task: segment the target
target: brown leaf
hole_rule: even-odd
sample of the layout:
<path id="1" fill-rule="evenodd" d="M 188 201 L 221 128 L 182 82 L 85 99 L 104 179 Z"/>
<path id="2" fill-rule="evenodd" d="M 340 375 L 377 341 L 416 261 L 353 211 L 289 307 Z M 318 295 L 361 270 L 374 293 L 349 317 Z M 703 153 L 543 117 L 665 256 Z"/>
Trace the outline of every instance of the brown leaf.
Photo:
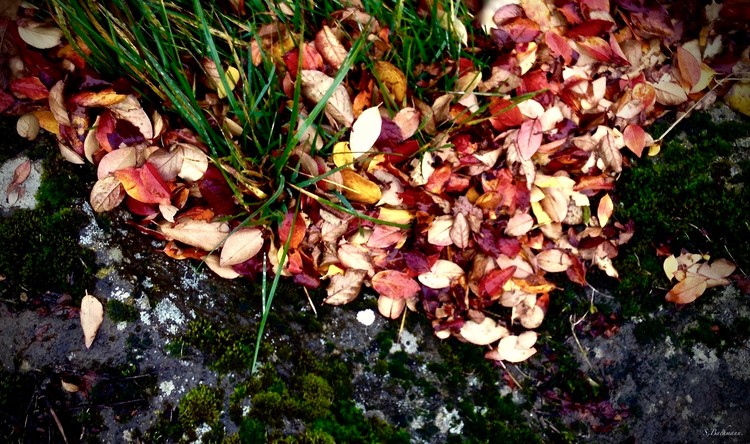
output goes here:
<path id="1" fill-rule="evenodd" d="M 231 266 L 227 265 L 221 265 L 219 257 L 217 254 L 210 254 L 203 258 L 204 263 L 215 273 L 220 277 L 226 279 L 235 279 L 240 277 L 241 275 L 234 270 Z"/>
<path id="2" fill-rule="evenodd" d="M 67 109 L 64 103 L 63 91 L 65 86 L 62 80 L 60 80 L 49 90 L 49 107 L 55 118 L 60 125 L 71 126 L 71 123 Z"/>
<path id="3" fill-rule="evenodd" d="M 644 148 L 646 144 L 646 132 L 638 125 L 631 124 L 627 126 L 623 132 L 625 146 L 633 152 L 636 156 L 641 157 Z"/>
<path id="4" fill-rule="evenodd" d="M 367 274 L 366 270 L 347 269 L 344 274 L 337 274 L 331 277 L 331 281 L 326 291 L 328 296 L 324 301 L 326 304 L 335 305 L 344 305 L 356 299 L 360 292 L 361 287 Z"/>
<path id="5" fill-rule="evenodd" d="M 316 35 L 315 40 L 315 46 L 318 51 L 326 62 L 337 70 L 342 66 L 348 54 L 348 52 L 337 37 L 331 28 L 324 24 L 322 28 Z"/>
<path id="6" fill-rule="evenodd" d="M 34 113 L 28 113 L 21 116 L 17 122 L 16 127 L 17 132 L 20 136 L 29 140 L 35 140 L 39 133 L 40 129 L 40 123 L 38 119 Z"/>
<path id="7" fill-rule="evenodd" d="M 84 335 L 84 339 L 86 348 L 89 349 L 93 343 L 100 327 L 103 321 L 104 316 L 102 303 L 98 299 L 86 293 L 81 302 L 80 313 L 80 319 L 82 328 Z"/>
<path id="8" fill-rule="evenodd" d="M 41 23 L 31 22 L 23 22 L 18 28 L 18 33 L 22 40 L 32 47 L 39 49 L 50 49 L 60 44 L 63 36 L 63 32 L 59 28 L 47 26 Z"/>
<path id="9" fill-rule="evenodd" d="M 453 241 L 450 234 L 454 221 L 452 216 L 448 215 L 442 215 L 444 216 L 439 216 L 433 220 L 427 232 L 427 240 L 431 245 L 444 246 L 452 245 Z"/>
<path id="10" fill-rule="evenodd" d="M 111 151 L 102 157 L 97 168 L 97 175 L 98 179 L 102 179 L 114 173 L 118 170 L 122 169 L 135 167 L 138 163 L 138 150 L 134 147 L 124 147 Z"/>
<path id="11" fill-rule="evenodd" d="M 96 182 L 92 188 L 89 199 L 90 204 L 93 210 L 98 213 L 110 211 L 115 208 L 124 200 L 126 193 L 120 181 L 115 176 L 106 176 Z"/>
<path id="12" fill-rule="evenodd" d="M 537 334 L 532 331 L 527 331 L 517 336 L 513 335 L 501 339 L 496 350 L 492 350 L 484 356 L 489 359 L 504 360 L 513 363 L 521 362 L 527 359 L 537 352 L 533 346 L 536 342 L 537 338 Z"/>
<path id="13" fill-rule="evenodd" d="M 326 113 L 337 123 L 344 127 L 351 127 L 354 121 L 353 111 L 351 98 L 343 84 L 339 84 L 329 98 L 325 108 Z M 320 102 L 326 94 L 329 89 L 333 87 L 334 79 L 319 71 L 311 70 L 301 70 L 300 77 L 302 84 L 302 94 L 309 100 L 315 103 Z"/>
<path id="14" fill-rule="evenodd" d="M 429 272 L 421 274 L 417 277 L 420 283 L 430 288 L 439 289 L 449 287 L 456 280 L 464 276 L 464 270 L 458 265 L 448 260 L 438 259 L 431 268 Z"/>
<path id="15" fill-rule="evenodd" d="M 30 160 L 26 159 L 25 161 L 20 163 L 15 169 L 13 175 L 11 185 L 19 185 L 26 181 L 30 175 L 32 164 Z"/>
<path id="16" fill-rule="evenodd" d="M 109 109 L 117 119 L 128 121 L 137 128 L 146 140 L 150 140 L 154 137 L 152 124 L 148 116 L 141 106 L 137 98 L 133 95 L 128 95 L 125 99 L 114 105 L 108 107 Z"/>

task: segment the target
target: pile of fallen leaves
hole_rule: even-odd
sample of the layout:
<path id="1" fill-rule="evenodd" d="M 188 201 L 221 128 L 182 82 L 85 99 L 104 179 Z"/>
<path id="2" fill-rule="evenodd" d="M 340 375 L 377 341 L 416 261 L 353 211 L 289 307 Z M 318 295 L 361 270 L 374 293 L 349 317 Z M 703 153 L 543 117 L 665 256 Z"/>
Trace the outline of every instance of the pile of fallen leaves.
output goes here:
<path id="1" fill-rule="evenodd" d="M 243 194 L 259 197 L 251 177 L 209 157 L 206 145 L 176 120 L 146 109 L 126 81 L 107 81 L 91 71 L 54 26 L 35 21 L 32 9 L 22 9 L 16 20 L 4 19 L 0 112 L 19 116 L 18 133 L 33 139 L 41 127 L 57 136 L 61 154 L 72 163 L 94 163 L 98 174 L 89 202 L 98 213 L 125 204 L 143 231 L 167 241 L 163 252 L 176 259 L 200 259 L 222 278 L 255 277 L 262 271 L 279 272 L 307 288 L 326 287 L 328 304 L 347 304 L 369 286 L 378 294 L 378 310 L 388 318 L 399 318 L 406 308 L 423 311 L 432 321 L 436 335 L 492 346 L 488 358 L 518 363 L 531 356 L 554 287 L 548 273 L 565 273 L 571 281 L 585 286 L 587 272 L 594 266 L 615 279 L 618 248 L 632 237 L 635 228 L 612 217 L 615 207 L 611 193 L 630 156 L 657 155 L 660 145 L 645 130 L 663 113 L 705 107 L 723 95 L 733 107 L 747 99 L 747 88 L 729 91 L 730 79 L 748 71 L 745 24 L 750 5 L 736 0 L 692 9 L 681 2 L 657 4 L 634 0 L 610 1 L 489 0 L 477 14 L 471 47 L 477 59 L 489 60 L 490 69 L 481 69 L 469 59 L 425 61 L 414 68 L 417 85 L 407 85 L 405 72 L 382 58 L 392 50 L 388 28 L 360 9 L 350 8 L 333 15 L 309 41 L 299 41 L 293 31 L 274 23 L 259 30 L 250 62 L 260 65 L 262 53 L 274 54 L 278 68 L 286 72 L 279 87 L 291 98 L 299 81 L 308 106 L 315 106 L 325 95 L 360 32 L 366 34 L 373 67 L 355 66 L 325 104 L 326 121 L 319 130 L 344 136 L 326 156 L 313 128 L 301 136 L 292 160 L 303 175 L 326 178 L 293 191 L 285 218 L 272 226 L 242 224 L 231 217 L 247 210 L 238 204 L 221 168 Z M 726 261 L 700 264 L 701 256 L 670 257 L 667 274 L 681 280 L 667 298 L 678 303 L 691 302 L 708 286 L 723 284 L 735 268 Z M 219 68 L 207 58 L 197 75 L 207 113 L 230 134 L 240 135 L 236 123 L 222 112 L 239 76 L 226 68 L 228 83 L 220 82 Z M 468 43 L 467 27 L 448 10 L 433 19 L 424 8 L 425 20 L 439 19 L 458 45 Z M 448 77 L 456 79 L 452 91 L 415 96 L 415 86 L 431 91 Z M 351 210 L 346 212 L 324 204 L 324 198 Z"/>

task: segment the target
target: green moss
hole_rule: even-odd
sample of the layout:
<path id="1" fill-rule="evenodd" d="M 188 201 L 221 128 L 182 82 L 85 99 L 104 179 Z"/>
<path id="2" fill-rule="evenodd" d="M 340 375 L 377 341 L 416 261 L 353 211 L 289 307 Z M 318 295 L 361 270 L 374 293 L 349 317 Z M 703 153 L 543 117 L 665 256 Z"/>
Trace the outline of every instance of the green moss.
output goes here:
<path id="1" fill-rule="evenodd" d="M 40 185 L 37 195 L 38 206 L 41 210 L 48 211 L 73 206 L 76 200 L 87 199 L 91 184 L 96 180 L 95 169 L 87 165 L 76 165 L 63 160 L 56 150 L 49 153 L 43 163 L 43 171 Z"/>
<path id="2" fill-rule="evenodd" d="M 114 322 L 131 322 L 137 320 L 139 316 L 138 311 L 134 306 L 119 301 L 111 298 L 107 303 L 106 316 Z"/>
<path id="3" fill-rule="evenodd" d="M 81 248 L 78 243 L 78 233 L 87 220 L 81 211 L 70 208 L 65 208 L 49 214 L 41 210 L 18 210 L 9 217 L 0 219 L 0 245 L 4 245 L 0 252 L 0 268 L 7 279 L 0 284 L 0 293 L 11 293 L 7 299 L 15 300 L 22 289 L 28 292 L 40 294 L 48 291 L 67 292 L 79 300 L 92 285 L 92 278 L 91 274 L 94 257 L 93 252 Z"/>
<path id="4" fill-rule="evenodd" d="M 179 419 L 181 423 L 190 428 L 194 428 L 203 423 L 213 425 L 218 421 L 223 402 L 223 396 L 219 390 L 205 386 L 198 386 L 190 391 L 180 400 L 179 407 Z"/>
<path id="5" fill-rule="evenodd" d="M 656 256 L 656 246 L 667 246 L 677 255 L 683 248 L 691 252 L 710 253 L 714 258 L 731 256 L 742 269 L 750 267 L 750 244 L 746 241 L 750 235 L 750 208 L 746 203 L 750 201 L 750 162 L 736 160 L 746 157 L 734 144 L 735 138 L 750 136 L 750 122 L 746 120 L 715 124 L 708 114 L 698 113 L 682 123 L 672 135 L 684 130 L 686 138 L 668 137 L 659 156 L 635 160 L 633 167 L 624 172 L 618 184 L 619 209 L 616 216 L 623 221 L 633 219 L 636 227 L 635 236 L 629 245 L 622 249 L 615 264 L 623 279 L 617 290 L 625 316 L 634 316 L 652 309 L 663 301 L 663 291 L 652 293 L 654 286 L 665 288 L 670 286 L 661 270 L 661 259 Z"/>
<path id="6" fill-rule="evenodd" d="M 188 324 L 187 330 L 183 336 L 168 346 L 168 351 L 179 356 L 186 352 L 185 348 L 195 348 L 204 354 L 209 367 L 223 373 L 240 370 L 247 370 L 248 363 L 252 361 L 253 350 L 255 339 L 253 332 L 226 328 L 222 328 L 206 319 L 199 319 Z"/>

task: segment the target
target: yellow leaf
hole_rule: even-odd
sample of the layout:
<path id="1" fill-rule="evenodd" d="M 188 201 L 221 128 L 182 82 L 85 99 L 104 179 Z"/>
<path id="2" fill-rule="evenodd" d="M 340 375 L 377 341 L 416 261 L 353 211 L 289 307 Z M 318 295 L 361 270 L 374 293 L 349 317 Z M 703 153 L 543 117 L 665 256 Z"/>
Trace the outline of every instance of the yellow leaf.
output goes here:
<path id="1" fill-rule="evenodd" d="M 378 219 L 389 222 L 397 223 L 402 224 L 409 224 L 414 219 L 414 215 L 407 210 L 399 209 L 394 209 L 382 207 L 379 213 Z"/>
<path id="2" fill-rule="evenodd" d="M 382 193 L 378 185 L 354 171 L 345 169 L 341 171 L 344 186 L 343 193 L 346 198 L 353 201 L 366 204 L 375 204 L 382 198 Z"/>
<path id="3" fill-rule="evenodd" d="M 407 90 L 406 76 L 395 66 L 390 63 L 383 61 L 377 61 L 375 64 L 375 74 L 380 81 L 389 91 L 397 103 L 401 103 L 405 98 Z"/>
<path id="4" fill-rule="evenodd" d="M 334 145 L 333 150 L 332 156 L 334 164 L 338 167 L 342 167 L 347 166 L 350 168 L 354 161 L 354 157 L 351 150 L 349 146 L 349 142 L 339 142 Z"/>
<path id="5" fill-rule="evenodd" d="M 750 116 L 750 82 L 745 82 L 739 83 L 740 82 L 734 84 L 727 94 L 725 95 L 724 100 L 732 109 L 745 115 Z"/>
<path id="6" fill-rule="evenodd" d="M 674 255 L 670 255 L 670 256 L 666 258 L 663 264 L 663 269 L 667 277 L 671 282 L 675 277 L 675 273 L 679 267 L 678 261 Z"/>
<path id="7" fill-rule="evenodd" d="M 597 215 L 599 222 L 600 227 L 604 227 L 607 223 L 613 212 L 614 206 L 611 198 L 608 193 L 600 200 L 597 211 Z"/>

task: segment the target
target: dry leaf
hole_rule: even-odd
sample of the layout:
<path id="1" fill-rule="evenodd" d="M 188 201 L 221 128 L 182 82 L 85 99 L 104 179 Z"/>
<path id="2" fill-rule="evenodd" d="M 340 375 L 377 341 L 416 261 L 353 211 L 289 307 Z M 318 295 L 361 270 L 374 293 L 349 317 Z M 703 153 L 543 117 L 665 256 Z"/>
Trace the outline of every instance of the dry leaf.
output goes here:
<path id="1" fill-rule="evenodd" d="M 159 226 L 160 230 L 168 240 L 175 240 L 195 247 L 205 251 L 212 251 L 219 247 L 227 237 L 230 231 L 229 226 L 224 222 L 208 222 L 203 220 L 187 219 L 182 219 L 177 224 L 163 223 Z"/>
<path id="2" fill-rule="evenodd" d="M 219 263 L 222 267 L 234 265 L 244 262 L 253 257 L 261 250 L 264 243 L 263 232 L 257 228 L 242 228 L 237 230 L 229 236 L 223 244 Z"/>
<path id="3" fill-rule="evenodd" d="M 59 28 L 55 27 L 46 26 L 40 23 L 28 22 L 18 27 L 18 33 L 22 40 L 32 47 L 39 49 L 47 49 L 52 48 L 60 44 L 63 36 L 63 32 Z"/>
<path id="4" fill-rule="evenodd" d="M 537 339 L 537 334 L 532 331 L 527 331 L 518 336 L 512 335 L 501 339 L 496 350 L 492 350 L 485 355 L 488 359 L 503 360 L 513 363 L 521 362 L 532 356 L 537 351 L 533 347 Z"/>
<path id="5" fill-rule="evenodd" d="M 429 272 L 421 274 L 417 277 L 419 282 L 429 288 L 438 289 L 449 287 L 454 281 L 464 276 L 464 270 L 458 265 L 450 261 L 439 259 L 435 263 L 431 268 Z"/>
<path id="6" fill-rule="evenodd" d="M 599 203 L 597 211 L 597 215 L 599 222 L 600 227 L 605 227 L 613 212 L 614 208 L 613 201 L 608 193 L 603 197 L 602 197 Z"/>
<path id="7" fill-rule="evenodd" d="M 337 70 L 342 66 L 348 54 L 348 52 L 337 37 L 331 28 L 324 24 L 322 28 L 316 35 L 315 40 L 315 47 L 326 62 L 332 66 Z"/>
<path id="8" fill-rule="evenodd" d="M 95 183 L 91 191 L 89 201 L 93 210 L 98 213 L 110 211 L 118 206 L 124 200 L 126 193 L 120 181 L 115 176 L 106 176 Z"/>
<path id="9" fill-rule="evenodd" d="M 382 118 L 379 111 L 379 107 L 372 107 L 363 111 L 354 123 L 351 131 L 349 147 L 355 159 L 359 157 L 370 150 L 377 140 L 381 133 L 382 123 Z"/>
<path id="10" fill-rule="evenodd" d="M 29 140 L 35 140 L 39 133 L 40 127 L 40 123 L 38 119 L 34 113 L 28 113 L 21 116 L 17 122 L 16 127 L 17 131 L 20 136 L 25 138 Z"/>
<path id="11" fill-rule="evenodd" d="M 88 350 L 93 343 L 100 327 L 103 321 L 104 316 L 102 303 L 95 297 L 87 293 L 83 298 L 81 302 L 80 315 L 81 325 L 83 330 L 85 345 Z"/>
<path id="12" fill-rule="evenodd" d="M 487 345 L 496 341 L 509 335 L 508 329 L 503 326 L 499 325 L 492 319 L 486 316 L 480 324 L 471 320 L 466 321 L 460 330 L 460 336 L 469 342 L 478 345 Z"/>
<path id="13" fill-rule="evenodd" d="M 331 281 L 327 289 L 327 293 L 328 297 L 323 301 L 327 304 L 334 305 L 341 305 L 346 304 L 356 299 L 359 294 L 362 284 L 368 272 L 364 270 L 347 269 L 344 274 L 336 274 L 331 277 Z"/>
<path id="14" fill-rule="evenodd" d="M 381 295 L 378 299 L 378 309 L 381 314 L 385 317 L 391 319 L 396 319 L 402 314 L 405 307 L 406 307 L 406 303 L 404 299 L 396 299 Z"/>
<path id="15" fill-rule="evenodd" d="M 396 270 L 384 270 L 375 274 L 371 280 L 373 288 L 377 291 L 379 295 L 394 299 L 406 299 L 416 297 L 420 289 L 418 283 L 407 274 Z"/>
<path id="16" fill-rule="evenodd" d="M 231 266 L 225 265 L 221 265 L 219 257 L 217 254 L 210 254 L 203 258 L 206 265 L 215 273 L 220 277 L 226 279 L 235 279 L 240 277 L 241 275 L 234 270 Z"/>
<path id="17" fill-rule="evenodd" d="M 344 127 L 351 127 L 354 121 L 352 103 L 351 99 L 346 89 L 343 84 L 339 84 L 329 98 L 325 108 L 326 113 L 337 123 Z M 300 79 L 302 83 L 302 94 L 309 100 L 315 103 L 320 102 L 334 83 L 334 79 L 319 71 L 311 70 L 301 70 L 300 75 Z"/>
<path id="18" fill-rule="evenodd" d="M 407 88 L 406 77 L 403 72 L 391 63 L 383 61 L 376 61 L 374 66 L 375 70 L 375 74 L 380 81 L 388 90 L 398 104 L 402 103 L 406 96 Z"/>
<path id="19" fill-rule="evenodd" d="M 378 185 L 354 171 L 347 169 L 340 170 L 343 181 L 344 188 L 343 193 L 346 198 L 353 201 L 368 204 L 377 204 L 383 195 Z"/>
<path id="20" fill-rule="evenodd" d="M 562 272 L 568 269 L 572 263 L 570 258 L 567 253 L 559 249 L 551 249 L 540 252 L 536 257 L 536 260 L 539 267 L 544 270 L 550 272 Z"/>
<path id="21" fill-rule="evenodd" d="M 704 293 L 707 287 L 707 277 L 694 274 L 690 274 L 679 282 L 669 291 L 665 297 L 666 301 L 681 304 L 691 303 Z"/>

